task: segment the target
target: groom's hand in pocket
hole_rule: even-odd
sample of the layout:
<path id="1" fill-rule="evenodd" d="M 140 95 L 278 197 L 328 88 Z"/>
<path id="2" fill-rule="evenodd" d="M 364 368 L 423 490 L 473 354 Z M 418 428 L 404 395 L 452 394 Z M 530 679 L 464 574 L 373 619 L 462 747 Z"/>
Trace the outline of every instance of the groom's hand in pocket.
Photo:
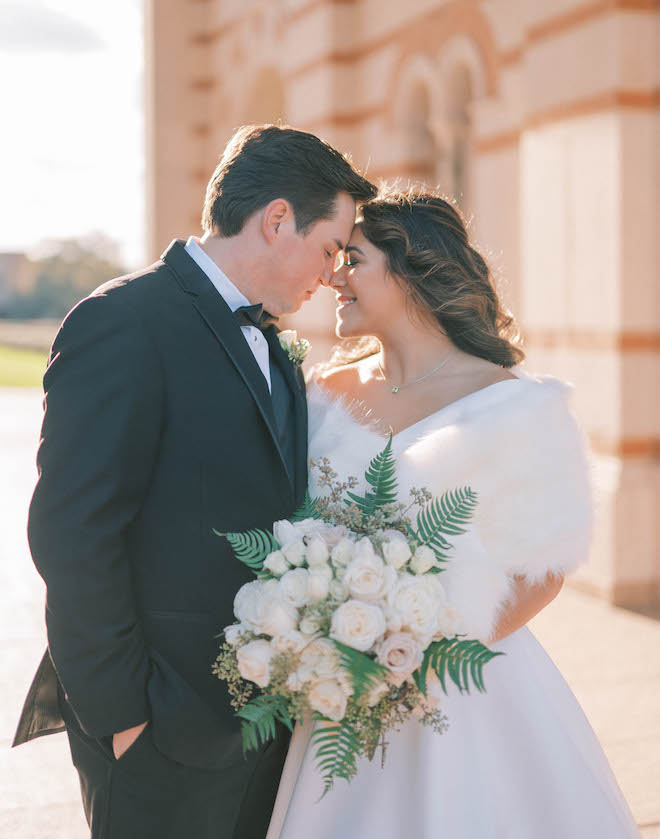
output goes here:
<path id="1" fill-rule="evenodd" d="M 114 755 L 117 760 L 122 756 L 135 741 L 149 722 L 146 722 L 139 725 L 114 734 L 112 739 L 112 743 Z"/>

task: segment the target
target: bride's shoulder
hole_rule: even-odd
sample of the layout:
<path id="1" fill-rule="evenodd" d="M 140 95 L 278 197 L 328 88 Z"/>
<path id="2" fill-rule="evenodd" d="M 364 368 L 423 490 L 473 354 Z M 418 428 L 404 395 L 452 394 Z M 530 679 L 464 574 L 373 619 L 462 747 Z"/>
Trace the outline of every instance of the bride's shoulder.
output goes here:
<path id="1" fill-rule="evenodd" d="M 364 376 L 368 359 L 359 359 L 361 360 L 342 365 L 317 364 L 310 368 L 307 378 L 307 385 L 316 386 L 328 395 L 334 397 L 355 397 Z"/>

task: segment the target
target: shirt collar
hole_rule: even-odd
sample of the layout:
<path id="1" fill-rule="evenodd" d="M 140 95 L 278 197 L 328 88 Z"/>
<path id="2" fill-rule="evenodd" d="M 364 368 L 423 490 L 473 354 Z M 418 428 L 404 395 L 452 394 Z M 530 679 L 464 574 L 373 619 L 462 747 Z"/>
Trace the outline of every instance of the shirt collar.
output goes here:
<path id="1" fill-rule="evenodd" d="M 192 235 L 187 241 L 185 249 L 188 254 L 209 279 L 228 305 L 232 312 L 244 305 L 250 305 L 250 301 L 229 279 L 220 268 L 208 255 Z"/>

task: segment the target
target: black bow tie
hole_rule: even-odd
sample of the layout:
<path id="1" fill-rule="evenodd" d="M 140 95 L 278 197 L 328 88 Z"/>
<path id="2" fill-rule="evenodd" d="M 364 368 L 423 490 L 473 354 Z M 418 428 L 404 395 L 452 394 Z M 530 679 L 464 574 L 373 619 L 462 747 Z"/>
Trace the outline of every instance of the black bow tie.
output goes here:
<path id="1" fill-rule="evenodd" d="M 240 326 L 255 326 L 263 331 L 271 325 L 277 323 L 278 319 L 263 309 L 262 304 L 252 304 L 254 305 L 242 306 L 235 310 L 234 314 Z"/>

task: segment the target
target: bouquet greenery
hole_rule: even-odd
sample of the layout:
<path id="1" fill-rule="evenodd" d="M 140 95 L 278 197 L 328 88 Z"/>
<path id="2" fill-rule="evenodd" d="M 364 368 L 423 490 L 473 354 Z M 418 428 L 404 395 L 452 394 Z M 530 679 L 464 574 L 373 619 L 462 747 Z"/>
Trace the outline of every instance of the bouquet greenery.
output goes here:
<path id="1" fill-rule="evenodd" d="M 274 736 L 277 721 L 290 729 L 308 713 L 319 722 L 312 735 L 326 794 L 338 777 L 349 780 L 356 774 L 358 757 L 372 758 L 380 745 L 384 760 L 387 731 L 395 730 L 412 716 L 439 733 L 446 731 L 447 719 L 433 703 L 428 678 L 430 672 L 445 693 L 448 679 L 462 692 L 484 691 L 483 667 L 499 654 L 460 633 L 461 617 L 449 602 L 441 581 L 441 572 L 449 557 L 451 537 L 465 532 L 478 501 L 471 488 L 453 490 L 434 500 L 426 490 L 412 488 L 410 505 L 397 502 L 395 465 L 391 436 L 386 446 L 371 462 L 364 478 L 369 487 L 363 496 L 356 493 L 357 479 L 340 482 L 327 457 L 310 465 L 320 472 L 318 484 L 330 488 L 327 495 L 312 499 L 308 492 L 302 506 L 290 519 L 275 522 L 272 533 L 263 530 L 218 534 L 227 538 L 237 557 L 254 571 L 257 579 L 244 585 L 235 596 L 234 611 L 238 622 L 224 629 L 224 641 L 212 671 L 226 683 L 238 716 L 242 718 L 243 750 L 255 749 Z M 414 524 L 407 513 L 416 505 L 419 509 Z"/>

